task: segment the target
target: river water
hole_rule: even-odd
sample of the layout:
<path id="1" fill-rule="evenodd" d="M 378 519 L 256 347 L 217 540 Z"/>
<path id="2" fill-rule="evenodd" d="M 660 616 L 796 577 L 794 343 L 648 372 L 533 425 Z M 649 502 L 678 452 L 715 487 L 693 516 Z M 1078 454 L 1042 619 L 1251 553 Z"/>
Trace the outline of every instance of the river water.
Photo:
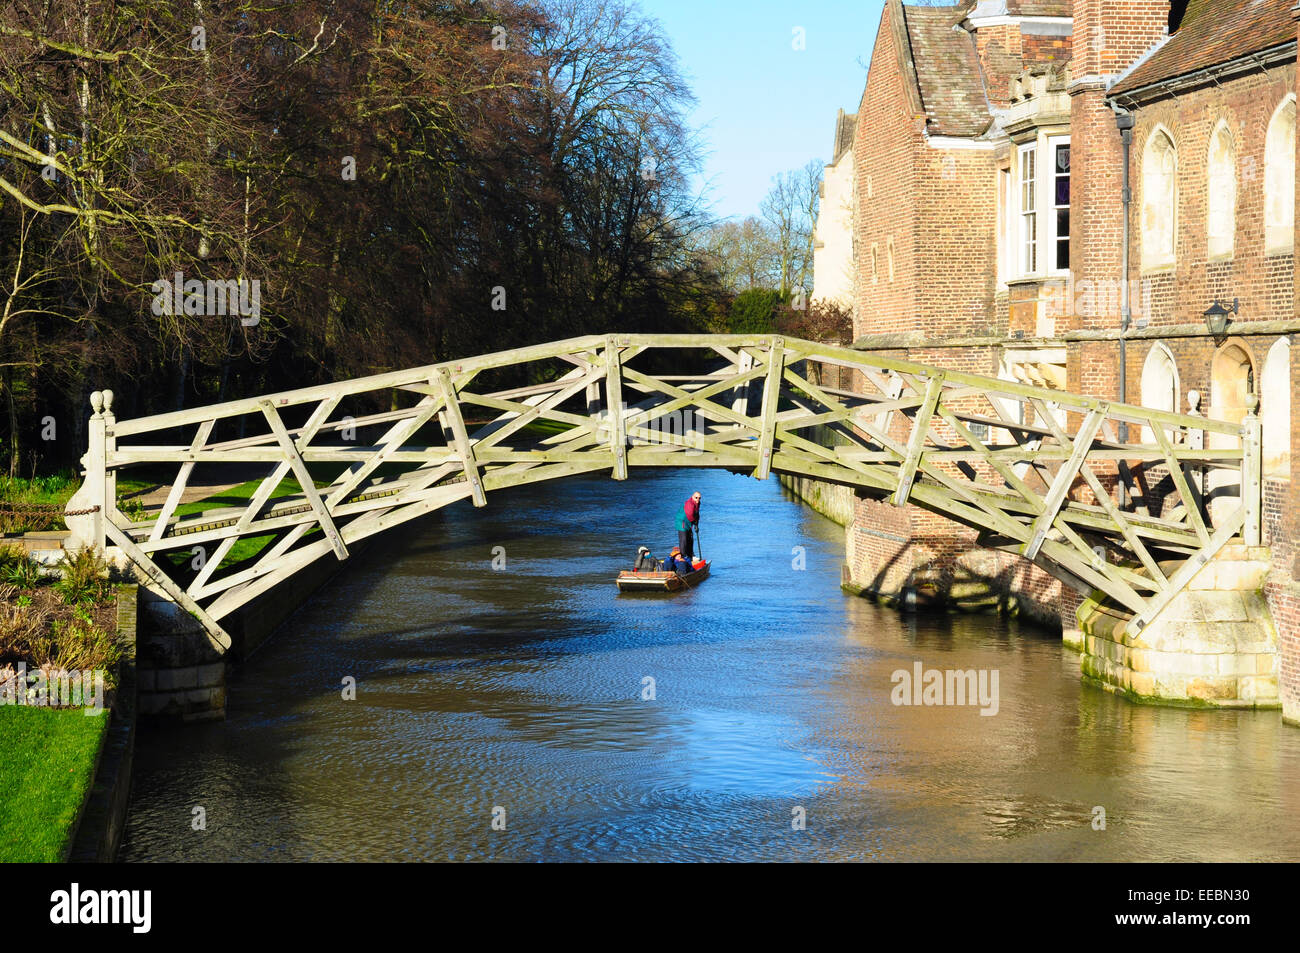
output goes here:
<path id="1" fill-rule="evenodd" d="M 155 860 L 1300 860 L 1300 730 L 1282 725 L 1278 713 L 1189 711 L 1136 706 L 1080 682 L 1077 659 L 1054 633 L 992 617 L 904 616 L 840 591 L 843 530 L 784 495 L 778 485 L 712 470 L 634 474 L 631 480 L 576 479 L 493 494 L 483 511 L 461 504 L 385 536 L 316 596 L 231 680 L 226 721 L 141 732 L 123 860 Z M 664 596 L 619 595 L 611 580 L 643 542 L 659 555 L 673 541 L 675 508 L 696 488 L 703 493 L 702 544 L 714 573 L 695 590 Z M 997 707 L 894 705 L 894 674 L 922 668 L 997 673 Z M 356 679 L 355 700 L 343 699 L 346 678 Z"/>

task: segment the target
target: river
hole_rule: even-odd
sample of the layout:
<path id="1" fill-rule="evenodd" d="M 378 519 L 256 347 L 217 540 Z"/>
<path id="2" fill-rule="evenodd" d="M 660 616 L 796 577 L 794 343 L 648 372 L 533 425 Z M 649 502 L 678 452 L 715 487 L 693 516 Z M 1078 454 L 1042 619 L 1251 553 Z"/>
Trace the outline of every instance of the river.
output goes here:
<path id="1" fill-rule="evenodd" d="M 1058 633 L 989 616 L 903 615 L 842 593 L 843 530 L 785 495 L 778 484 L 715 471 L 639 472 L 627 481 L 575 479 L 492 494 L 482 511 L 462 503 L 383 537 L 300 610 L 231 680 L 226 721 L 141 731 L 123 859 L 131 861 L 470 860 L 1300 860 L 1300 733 L 1273 712 L 1199 711 L 1138 706 L 1080 682 L 1077 656 L 1061 646 Z M 675 508 L 696 488 L 702 492 L 702 545 L 714 571 L 697 589 L 667 596 L 619 595 L 612 577 L 643 542 L 660 554 L 672 542 Z M 997 707 L 894 705 L 894 676 L 925 668 L 997 673 Z M 343 698 L 348 678 L 356 679 L 355 700 Z"/>

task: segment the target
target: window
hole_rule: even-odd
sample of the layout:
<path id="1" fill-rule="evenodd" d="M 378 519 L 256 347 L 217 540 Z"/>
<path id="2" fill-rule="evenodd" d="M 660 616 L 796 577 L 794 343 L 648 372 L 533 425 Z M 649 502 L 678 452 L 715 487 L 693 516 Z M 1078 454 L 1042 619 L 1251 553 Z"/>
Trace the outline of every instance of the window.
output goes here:
<path id="1" fill-rule="evenodd" d="M 888 273 L 889 281 L 893 283 L 895 276 L 895 244 L 894 237 L 890 236 L 887 241 L 887 255 Z"/>
<path id="2" fill-rule="evenodd" d="M 1015 155 L 1014 211 L 1009 244 L 1015 249 L 1008 259 L 1009 271 L 1023 277 L 1059 274 L 1068 271 L 1070 250 L 1070 139 L 1065 136 L 1041 136 L 1038 140 L 1020 146 Z"/>
<path id="3" fill-rule="evenodd" d="M 1162 128 L 1157 128 L 1148 139 L 1143 155 L 1141 180 L 1142 190 L 1141 232 L 1143 269 L 1149 269 L 1172 265 L 1175 260 L 1176 218 L 1176 179 L 1177 157 L 1172 137 Z"/>
<path id="4" fill-rule="evenodd" d="M 1055 271 L 1065 271 L 1069 269 L 1070 242 L 1070 141 L 1052 140 L 1050 146 L 1054 161 L 1053 173 L 1054 265 Z"/>
<path id="5" fill-rule="evenodd" d="M 1208 189 L 1208 253 L 1211 258 L 1231 258 L 1234 252 L 1236 187 L 1235 166 L 1235 148 L 1230 131 L 1226 123 L 1221 121 L 1211 138 L 1207 163 Z"/>
<path id="6" fill-rule="evenodd" d="M 997 258 L 999 283 L 1003 284 L 1016 272 L 1014 256 L 1015 243 L 1012 233 L 1014 217 L 1012 210 L 1013 193 L 1012 178 L 1012 170 L 1010 164 L 998 170 L 997 219 L 998 253 Z"/>
<path id="7" fill-rule="evenodd" d="M 879 248 L 878 243 L 873 243 L 871 250 L 871 279 L 873 284 L 877 284 L 879 280 Z"/>
<path id="8" fill-rule="evenodd" d="M 1294 244 L 1296 107 L 1294 96 L 1289 96 L 1276 111 L 1268 127 L 1265 149 L 1265 246 L 1266 254 L 1287 254 L 1292 252 Z"/>
<path id="9" fill-rule="evenodd" d="M 1019 207 L 1021 223 L 1020 240 L 1020 253 L 1021 273 L 1026 274 L 1034 274 L 1037 270 L 1037 245 L 1038 241 L 1036 156 L 1037 152 L 1035 145 L 1021 146 L 1019 153 L 1020 201 Z"/>

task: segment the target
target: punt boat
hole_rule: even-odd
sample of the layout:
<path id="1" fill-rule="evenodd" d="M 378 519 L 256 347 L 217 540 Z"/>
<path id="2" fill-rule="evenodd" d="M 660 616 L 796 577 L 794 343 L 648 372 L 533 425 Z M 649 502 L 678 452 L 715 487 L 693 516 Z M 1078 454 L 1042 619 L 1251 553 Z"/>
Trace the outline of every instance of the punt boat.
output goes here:
<path id="1" fill-rule="evenodd" d="M 616 580 L 617 587 L 621 591 L 649 592 L 660 591 L 674 592 L 686 588 L 692 588 L 708 576 L 711 564 L 706 561 L 691 573 L 681 574 L 671 571 L 645 571 L 625 570 L 620 572 Z"/>

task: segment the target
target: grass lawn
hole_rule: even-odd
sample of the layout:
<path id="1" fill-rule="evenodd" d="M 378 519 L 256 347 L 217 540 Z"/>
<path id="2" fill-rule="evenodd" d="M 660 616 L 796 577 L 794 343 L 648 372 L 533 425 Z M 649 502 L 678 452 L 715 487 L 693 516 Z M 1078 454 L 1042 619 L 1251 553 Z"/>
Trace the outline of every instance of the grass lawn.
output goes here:
<path id="1" fill-rule="evenodd" d="M 72 832 L 72 827 L 93 778 L 95 764 L 109 718 L 107 710 L 88 717 L 81 709 L 51 709 L 12 705 L 0 706 L 0 862 L 60 862 Z"/>

